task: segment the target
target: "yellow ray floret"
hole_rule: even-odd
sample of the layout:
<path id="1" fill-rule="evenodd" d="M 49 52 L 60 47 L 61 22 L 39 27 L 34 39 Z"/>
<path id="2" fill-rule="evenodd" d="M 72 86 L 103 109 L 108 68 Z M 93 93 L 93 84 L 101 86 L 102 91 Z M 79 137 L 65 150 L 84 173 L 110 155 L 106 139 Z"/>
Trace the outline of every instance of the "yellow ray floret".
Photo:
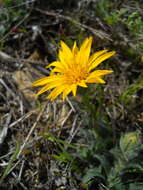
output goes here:
<path id="1" fill-rule="evenodd" d="M 33 83 L 33 86 L 43 86 L 41 90 L 36 94 L 39 95 L 47 91 L 51 90 L 50 94 L 46 97 L 48 98 L 52 100 L 53 100 L 62 94 L 63 101 L 71 92 L 75 96 L 77 92 L 77 87 L 80 86 L 86 88 L 88 83 L 105 83 L 105 81 L 101 78 L 105 75 L 109 74 L 113 72 L 112 70 L 95 70 L 96 67 L 105 60 L 114 55 L 115 51 L 102 50 L 94 53 L 95 54 L 90 55 L 92 42 L 92 37 L 90 37 L 85 39 L 80 48 L 77 47 L 76 42 L 74 42 L 74 46 L 70 49 L 62 40 L 61 43 L 61 48 L 59 51 L 58 57 L 58 61 L 55 61 L 48 65 L 47 68 L 51 67 L 55 67 L 51 70 L 51 75 L 38 80 Z"/>

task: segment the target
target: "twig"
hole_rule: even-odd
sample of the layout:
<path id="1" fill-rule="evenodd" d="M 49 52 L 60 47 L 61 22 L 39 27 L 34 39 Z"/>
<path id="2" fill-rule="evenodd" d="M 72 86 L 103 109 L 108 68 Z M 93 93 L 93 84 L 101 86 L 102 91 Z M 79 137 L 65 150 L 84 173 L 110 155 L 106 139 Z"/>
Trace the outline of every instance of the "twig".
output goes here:
<path id="1" fill-rule="evenodd" d="M 66 117 L 63 121 L 61 125 L 61 127 L 63 127 L 65 123 L 68 119 L 73 111 L 72 108 L 68 113 Z"/>
<path id="2" fill-rule="evenodd" d="M 72 137 L 75 130 L 75 127 L 77 122 L 78 116 L 78 115 L 77 113 L 73 122 L 72 127 L 69 133 L 70 137 L 71 135 Z"/>
<path id="3" fill-rule="evenodd" d="M 6 122 L 3 126 L 2 128 L 1 126 L 0 135 L 0 146 L 2 144 L 4 140 L 7 135 L 8 127 L 11 120 L 11 116 L 12 117 L 10 113 L 9 113 L 4 116 L 7 116 Z"/>
<path id="4" fill-rule="evenodd" d="M 74 113 L 76 113 L 76 111 L 70 100 L 69 101 L 68 96 L 66 99 L 71 108 Z"/>
<path id="5" fill-rule="evenodd" d="M 30 137 L 38 123 L 42 115 L 44 110 L 45 110 L 46 105 L 44 105 L 43 109 L 42 109 L 37 118 L 31 129 L 28 134 L 23 144 L 20 149 L 19 154 L 18 152 L 17 159 L 18 159 L 24 148 Z"/>
<path id="6" fill-rule="evenodd" d="M 68 119 L 72 113 L 73 111 L 71 108 L 67 115 L 65 119 L 63 121 L 61 125 L 60 132 L 59 130 L 58 137 L 60 137 L 63 127 L 65 123 Z"/>
<path id="7" fill-rule="evenodd" d="M 2 78 L 1 80 L 0 78 L 0 83 L 4 86 L 9 93 L 15 98 L 15 94 L 14 93 L 7 85 Z"/>
<path id="8" fill-rule="evenodd" d="M 21 182 L 19 182 L 19 183 L 24 190 L 28 190 L 28 188 Z M 13 171 L 12 173 L 13 177 L 17 180 L 17 176 Z"/>
<path id="9" fill-rule="evenodd" d="M 18 180 L 20 183 L 21 179 L 21 178 L 24 166 L 25 160 L 23 160 L 21 166 L 20 171 L 18 176 Z"/>
<path id="10" fill-rule="evenodd" d="M 111 41 L 112 41 L 112 40 L 108 34 L 100 30 L 95 29 L 91 27 L 81 23 L 68 16 L 62 15 L 58 13 L 47 11 L 46 11 L 39 9 L 35 9 L 38 11 L 43 14 L 50 16 L 57 17 L 62 19 L 67 20 L 71 22 L 77 26 L 77 27 L 82 28 L 88 30 L 96 36 L 97 36 L 101 39 L 107 39 Z"/>
<path id="11" fill-rule="evenodd" d="M 20 122 L 25 120 L 26 119 L 38 110 L 33 110 L 29 112 L 24 115 L 17 120 L 10 124 L 9 127 L 10 128 L 14 126 Z"/>
<path id="12" fill-rule="evenodd" d="M 17 62 L 31 63 L 32 65 L 32 63 L 35 64 L 39 65 L 38 64 L 42 65 L 46 65 L 49 63 L 44 63 L 43 61 L 39 61 L 32 59 L 34 60 L 30 59 L 16 58 L 13 57 L 9 55 L 4 52 L 0 51 L 0 59 L 1 61 L 10 63 Z"/>
<path id="13" fill-rule="evenodd" d="M 75 117 L 74 121 L 73 122 L 72 127 L 69 133 L 69 138 L 68 142 L 71 143 L 72 140 L 76 134 L 78 130 L 80 125 L 76 128 L 77 121 L 78 117 L 78 113 Z"/>

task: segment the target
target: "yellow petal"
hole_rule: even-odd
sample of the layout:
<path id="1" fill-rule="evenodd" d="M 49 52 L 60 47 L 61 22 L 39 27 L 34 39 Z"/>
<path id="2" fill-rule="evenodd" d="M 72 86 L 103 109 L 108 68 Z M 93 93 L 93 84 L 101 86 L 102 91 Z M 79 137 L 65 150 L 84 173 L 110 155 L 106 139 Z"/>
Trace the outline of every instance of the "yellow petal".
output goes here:
<path id="1" fill-rule="evenodd" d="M 84 65 L 86 64 L 89 58 L 90 53 L 91 49 L 92 39 L 94 38 L 90 37 L 88 38 L 86 38 L 82 44 L 76 58 L 77 63 Z"/>
<path id="2" fill-rule="evenodd" d="M 70 87 L 68 86 L 64 89 L 63 94 L 63 98 L 62 96 L 63 100 L 64 101 L 67 95 L 72 91 Z"/>
<path id="3" fill-rule="evenodd" d="M 47 98 L 53 100 L 59 95 L 62 93 L 65 88 L 65 86 L 63 85 L 58 87 L 57 87 L 49 94 Z"/>
<path id="4" fill-rule="evenodd" d="M 36 94 L 37 96 L 47 91 L 52 88 L 56 87 L 56 85 L 52 86 L 49 86 L 49 84 L 45 86 Z"/>
<path id="5" fill-rule="evenodd" d="M 32 86 L 39 86 L 47 84 L 47 80 L 49 79 L 49 75 L 48 77 L 45 77 L 38 80 L 32 83 Z"/>
<path id="6" fill-rule="evenodd" d="M 81 81 L 77 84 L 82 87 L 86 88 L 87 86 L 84 80 Z"/>
<path id="7" fill-rule="evenodd" d="M 66 71 L 67 70 L 64 64 L 63 63 L 63 62 L 62 62 L 57 61 L 53 62 L 47 66 L 45 67 L 48 68 L 49 68 L 53 66 L 56 68 L 52 69 L 52 73 L 57 72 L 61 72 L 62 73 Z"/>
<path id="8" fill-rule="evenodd" d="M 69 59 L 73 58 L 73 55 L 71 50 L 62 40 L 61 43 L 62 53 L 63 51 L 66 56 L 68 55 Z"/>
<path id="9" fill-rule="evenodd" d="M 80 51 L 83 51 L 89 47 L 91 48 L 91 46 L 93 38 L 91 37 L 87 38 L 86 38 L 82 44 L 80 48 Z"/>
<path id="10" fill-rule="evenodd" d="M 71 86 L 71 90 L 74 96 L 76 96 L 77 86 L 78 85 L 74 84 Z"/>
<path id="11" fill-rule="evenodd" d="M 92 55 L 90 57 L 89 61 L 89 65 L 90 65 L 96 60 L 94 59 L 98 59 L 96 58 L 104 54 L 109 50 L 106 49 L 104 50 L 103 50 L 96 52 Z"/>
<path id="12" fill-rule="evenodd" d="M 67 53 L 60 50 L 59 52 L 59 56 L 58 54 L 61 65 L 65 68 L 63 69 L 68 69 L 68 68 L 70 65 L 72 59 Z"/>
<path id="13" fill-rule="evenodd" d="M 55 61 L 46 66 L 46 68 L 49 68 L 53 66 L 56 67 L 62 66 L 61 62 L 57 61 Z"/>
<path id="14" fill-rule="evenodd" d="M 54 81 L 55 82 L 60 80 L 64 78 L 63 75 L 53 75 L 51 76 L 45 77 L 36 81 L 31 84 L 34 86 L 38 86 L 45 85 L 46 84 Z"/>
<path id="15" fill-rule="evenodd" d="M 77 54 L 78 50 L 77 45 L 75 40 L 72 50 L 72 52 L 74 56 Z"/>
<path id="16" fill-rule="evenodd" d="M 57 80 L 59 81 L 54 81 L 50 83 L 49 83 L 40 90 L 37 94 L 37 96 L 53 88 L 60 86 L 64 84 L 64 81 L 62 80 Z"/>
<path id="17" fill-rule="evenodd" d="M 107 59 L 115 54 L 115 51 L 110 51 L 112 52 L 108 52 L 98 57 L 97 56 L 97 60 L 96 58 L 95 60 L 91 65 L 89 68 L 89 70 L 91 70 L 98 66 L 100 63 Z"/>
<path id="18" fill-rule="evenodd" d="M 106 83 L 104 80 L 99 77 L 93 77 L 95 78 L 90 78 L 85 81 L 88 83 Z"/>
<path id="19" fill-rule="evenodd" d="M 60 73 L 64 73 L 65 70 L 61 68 L 57 67 L 56 66 L 53 70 L 52 68 L 52 73 L 56 73 L 56 72 Z"/>
<path id="20" fill-rule="evenodd" d="M 88 78 L 92 78 L 98 76 L 98 77 L 101 76 L 109 74 L 113 72 L 112 70 L 97 70 L 92 72 L 91 72 L 88 77 Z"/>

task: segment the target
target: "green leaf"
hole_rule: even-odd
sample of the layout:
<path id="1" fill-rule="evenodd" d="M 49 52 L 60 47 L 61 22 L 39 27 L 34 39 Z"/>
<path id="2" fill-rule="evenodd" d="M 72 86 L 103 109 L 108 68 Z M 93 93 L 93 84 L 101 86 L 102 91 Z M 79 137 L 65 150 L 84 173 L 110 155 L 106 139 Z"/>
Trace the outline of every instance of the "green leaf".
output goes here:
<path id="1" fill-rule="evenodd" d="M 65 150 L 64 147 L 60 146 L 61 150 L 62 151 L 58 151 L 58 155 L 53 155 L 54 158 L 60 161 L 65 162 L 72 162 L 73 160 L 73 156 L 69 153 L 67 153 L 69 152 Z"/>
<path id="2" fill-rule="evenodd" d="M 101 167 L 97 167 L 93 168 L 92 168 L 88 170 L 87 169 L 86 175 L 83 177 L 82 182 L 85 184 L 89 183 L 93 178 L 98 177 L 103 179 L 104 181 L 104 177 L 101 172 Z"/>
<path id="3" fill-rule="evenodd" d="M 137 148 L 139 148 L 140 144 L 140 136 L 138 131 L 136 132 L 130 132 L 125 134 L 121 136 L 119 144 L 120 146 L 120 148 L 125 159 L 127 161 L 135 156 L 136 156 L 137 152 Z"/>
<path id="4" fill-rule="evenodd" d="M 121 95 L 120 97 L 121 101 L 122 101 L 126 104 L 128 104 L 132 101 L 133 101 L 136 94 L 138 90 L 142 89 L 143 85 L 143 74 L 141 73 L 138 78 L 134 83 L 127 87 Z"/>
<path id="5" fill-rule="evenodd" d="M 52 142 L 61 143 L 61 144 L 74 149 L 78 149 L 76 148 L 78 147 L 65 141 L 57 138 L 48 133 L 44 133 L 46 134 L 42 134 L 38 135 L 41 136 Z"/>
<path id="6" fill-rule="evenodd" d="M 119 171 L 116 167 L 116 165 L 115 163 L 115 167 L 113 167 L 110 171 L 108 176 L 107 177 L 108 187 L 111 188 L 113 187 L 121 184 L 121 180 L 119 175 Z"/>

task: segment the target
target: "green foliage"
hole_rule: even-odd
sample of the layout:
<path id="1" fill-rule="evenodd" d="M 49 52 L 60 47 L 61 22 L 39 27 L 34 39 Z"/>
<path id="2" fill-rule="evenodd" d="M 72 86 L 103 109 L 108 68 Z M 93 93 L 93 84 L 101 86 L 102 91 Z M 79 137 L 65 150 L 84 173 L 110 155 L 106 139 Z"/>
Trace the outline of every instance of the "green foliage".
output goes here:
<path id="1" fill-rule="evenodd" d="M 57 154 L 53 156 L 53 157 L 61 162 L 70 163 L 71 167 L 73 173 L 77 173 L 81 175 L 82 181 L 83 186 L 87 186 L 89 187 L 94 184 L 96 184 L 95 187 L 102 187 L 103 189 L 116 190 L 132 190 L 134 186 L 132 178 L 136 184 L 137 190 L 141 188 L 142 186 L 139 181 L 141 178 L 143 171 L 143 163 L 140 157 L 140 153 L 143 149 L 141 142 L 141 137 L 139 131 L 126 133 L 121 135 L 120 139 L 117 139 L 116 143 L 109 146 L 110 136 L 107 137 L 108 141 L 101 137 L 97 136 L 95 131 L 87 130 L 86 132 L 86 136 L 89 140 L 85 147 L 75 146 L 76 145 L 71 145 L 60 139 L 58 139 L 49 135 L 41 135 L 54 143 L 56 142 L 59 148 L 58 149 Z"/>
<path id="2" fill-rule="evenodd" d="M 112 167 L 110 172 L 109 173 L 107 181 L 108 181 L 108 185 L 111 189 L 112 188 L 118 184 L 125 185 L 125 187 L 126 187 L 125 183 L 130 182 L 129 175 L 126 179 L 126 174 L 129 173 L 133 176 L 136 171 L 140 176 L 143 171 L 142 163 L 140 163 L 137 167 L 136 160 L 138 157 L 139 159 L 139 151 L 142 150 L 142 147 L 140 143 L 140 136 L 138 130 L 137 132 L 133 132 L 127 133 L 121 136 L 119 143 L 119 147 L 116 147 L 111 150 L 111 151 L 113 154 L 115 159 L 114 163 L 114 167 Z M 118 150 L 118 154 L 117 152 Z"/>
<path id="3" fill-rule="evenodd" d="M 11 0 L 5 0 L 3 1 L 6 6 L 12 6 L 13 5 L 13 1 Z"/>
<path id="4" fill-rule="evenodd" d="M 102 1 L 98 1 L 96 12 L 96 14 L 97 14 L 101 17 L 102 17 L 104 21 L 108 23 L 110 25 L 116 24 L 122 20 L 123 19 L 121 19 L 124 14 L 125 14 L 127 10 L 126 8 L 122 8 L 119 10 L 114 9 L 113 4 L 110 0 L 100 0 Z"/>
<path id="5" fill-rule="evenodd" d="M 10 6 L 19 5 L 25 1 L 21 0 L 15 0 L 17 1 L 9 0 L 3 0 L 4 4 L 8 7 L 7 8 Z M 16 3 L 16 4 L 15 5 L 15 3 Z"/>
<path id="6" fill-rule="evenodd" d="M 115 5 L 109 0 L 100 0 L 102 1 L 98 1 L 97 5 L 96 14 L 102 18 L 106 23 L 112 26 L 113 25 L 121 24 L 123 26 L 127 28 L 129 37 L 133 39 L 134 38 L 136 42 L 136 38 L 142 39 L 143 29 L 143 21 L 140 9 L 139 7 L 140 7 L 139 3 L 135 2 L 134 3 L 132 6 L 134 7 L 133 9 L 129 6 L 125 8 L 123 7 L 122 7 L 119 9 L 115 8 Z M 143 50 L 143 44 L 142 40 L 137 42 L 135 46 L 141 51 Z"/>
<path id="7" fill-rule="evenodd" d="M 73 160 L 73 156 L 68 152 L 68 148 L 74 149 L 78 148 L 77 147 L 63 140 L 56 138 L 49 133 L 45 133 L 47 134 L 41 134 L 39 135 L 50 141 L 54 143 L 56 143 L 59 148 L 59 150 L 58 150 L 56 155 L 52 155 L 53 157 L 54 158 L 60 161 L 65 162 L 71 162 Z"/>
<path id="8" fill-rule="evenodd" d="M 138 93 L 138 90 L 142 89 L 143 85 L 143 74 L 140 74 L 140 75 L 136 81 L 132 84 L 127 87 L 127 90 L 126 88 L 122 94 L 121 93 L 120 99 L 126 104 L 130 103 L 133 99 L 134 96 L 135 98 L 137 91 Z"/>
<path id="9" fill-rule="evenodd" d="M 136 36 L 138 36 L 142 35 L 143 31 L 143 23 L 142 18 L 138 11 L 135 11 L 130 14 L 128 16 L 125 20 L 124 18 L 124 21 L 130 32 L 130 34 L 132 34 Z"/>
<path id="10" fill-rule="evenodd" d="M 127 27 L 129 31 L 131 37 L 138 38 L 142 38 L 143 30 L 143 22 L 141 14 L 137 11 L 136 11 L 132 12 L 132 13 L 128 15 L 128 17 L 124 19 L 124 23 Z M 141 52 L 143 49 L 143 45 L 142 40 L 137 43 L 137 48 L 141 48 Z"/>
<path id="11" fill-rule="evenodd" d="M 89 182 L 95 178 L 102 178 L 102 183 L 104 183 L 107 189 L 126 189 L 128 185 L 125 185 L 126 179 L 127 181 L 129 180 L 130 182 L 129 178 L 122 180 L 123 176 L 125 178 L 126 173 L 130 171 L 130 174 L 134 176 L 135 172 L 139 174 L 137 175 L 142 175 L 143 170 L 143 166 L 141 162 L 139 163 L 137 167 L 136 160 L 138 158 L 139 158 L 138 154 L 142 147 L 140 143 L 140 136 L 138 132 L 133 132 L 122 135 L 119 142 L 119 146 L 113 147 L 110 151 L 112 154 L 111 158 L 112 156 L 113 161 L 111 164 L 108 159 L 107 154 L 98 154 L 97 149 L 95 153 L 97 159 L 97 155 L 98 155 L 98 159 L 100 163 L 95 169 L 93 165 L 92 169 L 87 170 L 85 175 L 83 178 L 83 182 L 89 183 Z"/>
<path id="12" fill-rule="evenodd" d="M 99 178 L 103 178 L 104 181 L 103 175 L 101 175 L 102 173 L 102 169 L 100 165 L 99 167 L 91 168 L 86 171 L 86 173 L 83 178 L 82 182 L 86 184 L 90 182 L 90 181 L 96 177 Z"/>
<path id="13" fill-rule="evenodd" d="M 124 135 L 122 135 L 119 144 L 120 142 L 119 146 L 120 144 L 120 148 L 124 157 L 127 161 L 131 159 L 131 158 L 136 156 L 136 150 L 139 146 L 141 142 L 140 143 L 139 133 L 137 132 L 132 132 L 128 133 Z"/>
<path id="14" fill-rule="evenodd" d="M 115 11 L 112 12 L 106 16 L 104 20 L 109 24 L 111 25 L 116 24 L 122 21 L 122 17 L 127 11 L 127 9 L 123 8 L 122 9 Z"/>
<path id="15" fill-rule="evenodd" d="M 98 0 L 96 11 L 96 13 L 102 17 L 103 18 L 104 18 L 108 17 L 110 9 L 112 5 L 112 3 L 108 0 L 100 0 L 99 2 Z"/>

